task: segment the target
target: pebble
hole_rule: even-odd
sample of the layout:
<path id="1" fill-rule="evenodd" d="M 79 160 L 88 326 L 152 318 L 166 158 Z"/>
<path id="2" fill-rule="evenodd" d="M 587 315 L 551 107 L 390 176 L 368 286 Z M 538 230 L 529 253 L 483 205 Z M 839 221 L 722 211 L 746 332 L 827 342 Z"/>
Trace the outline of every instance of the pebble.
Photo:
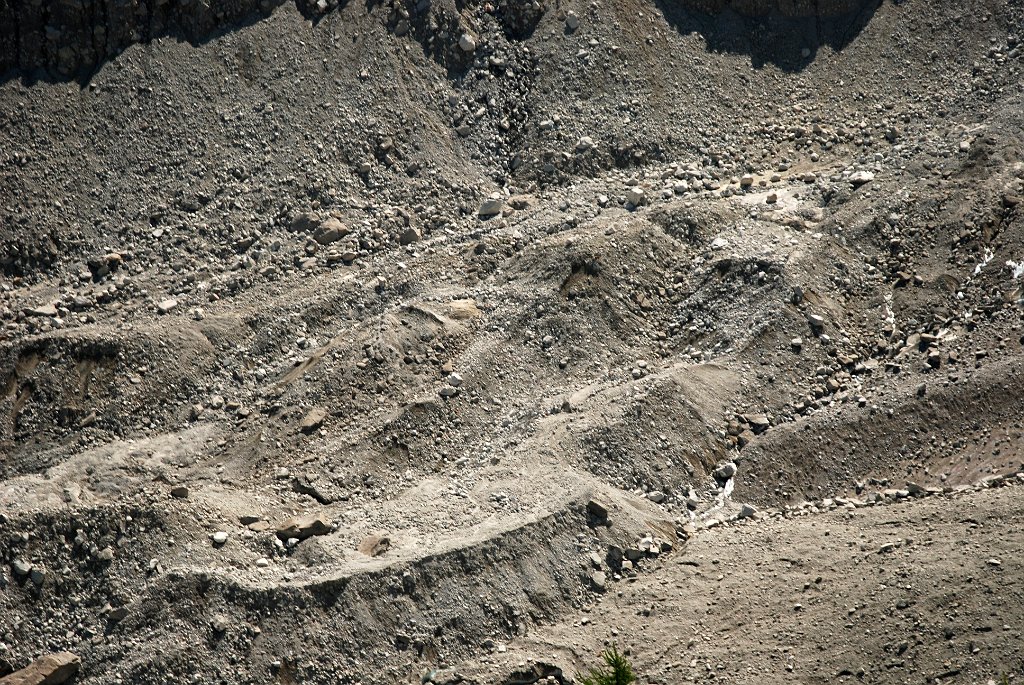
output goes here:
<path id="1" fill-rule="evenodd" d="M 403 231 L 399 238 L 399 244 L 403 246 L 418 242 L 422 239 L 422 234 L 417 228 L 409 227 Z"/>
<path id="2" fill-rule="evenodd" d="M 874 180 L 874 175 L 872 172 L 863 170 L 852 173 L 849 179 L 854 186 L 858 186 L 866 184 Z"/>
<path id="3" fill-rule="evenodd" d="M 585 136 L 584 135 L 577 143 L 575 148 L 576 152 L 585 152 L 593 148 L 595 144 L 592 138 Z"/>
<path id="4" fill-rule="evenodd" d="M 29 575 L 32 569 L 32 565 L 30 563 L 20 559 L 16 559 L 12 562 L 11 567 L 15 578 L 23 578 Z"/>
<path id="5" fill-rule="evenodd" d="M 730 461 L 720 464 L 713 472 L 714 477 L 720 480 L 727 480 L 733 478 L 737 472 L 737 467 L 735 463 Z"/>
<path id="6" fill-rule="evenodd" d="M 482 203 L 478 211 L 478 215 L 483 218 L 495 216 L 501 214 L 504 206 L 504 201 L 499 198 L 490 198 Z"/>
<path id="7" fill-rule="evenodd" d="M 575 12 L 569 11 L 566 16 L 566 26 L 570 31 L 574 31 L 578 29 L 581 22 L 579 16 Z"/>
<path id="8" fill-rule="evenodd" d="M 164 315 L 169 313 L 175 309 L 178 305 L 178 301 L 172 298 L 161 301 L 157 306 L 157 310 L 159 314 Z"/>
<path id="9" fill-rule="evenodd" d="M 218 546 L 222 545 L 226 543 L 228 539 L 228 533 L 223 531 L 218 531 L 212 534 L 212 538 L 214 545 Z"/>
<path id="10" fill-rule="evenodd" d="M 458 44 L 461 50 L 467 53 L 470 53 L 475 51 L 477 47 L 476 39 L 471 35 L 467 33 L 463 33 L 460 38 Z"/>
<path id="11" fill-rule="evenodd" d="M 323 424 L 328 414 L 324 409 L 317 407 L 308 412 L 301 422 L 299 428 L 304 434 L 309 434 L 319 429 Z"/>

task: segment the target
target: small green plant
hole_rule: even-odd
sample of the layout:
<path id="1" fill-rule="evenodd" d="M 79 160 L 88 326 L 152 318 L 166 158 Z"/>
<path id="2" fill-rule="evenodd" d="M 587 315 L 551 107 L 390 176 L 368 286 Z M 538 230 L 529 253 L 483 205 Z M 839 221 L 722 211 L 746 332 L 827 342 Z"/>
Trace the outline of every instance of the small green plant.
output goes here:
<path id="1" fill-rule="evenodd" d="M 628 685 L 635 682 L 636 678 L 631 665 L 626 657 L 617 651 L 617 647 L 613 645 L 610 649 L 606 650 L 602 655 L 604 666 L 600 668 L 592 668 L 587 675 L 580 675 L 580 685 Z"/>

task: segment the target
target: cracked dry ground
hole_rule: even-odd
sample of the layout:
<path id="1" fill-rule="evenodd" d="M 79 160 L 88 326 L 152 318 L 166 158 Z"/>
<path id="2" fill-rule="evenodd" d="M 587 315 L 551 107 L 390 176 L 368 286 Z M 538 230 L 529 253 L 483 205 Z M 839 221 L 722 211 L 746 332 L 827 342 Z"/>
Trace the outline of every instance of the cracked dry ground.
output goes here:
<path id="1" fill-rule="evenodd" d="M 641 682 L 1013 682 L 1022 676 L 1021 492 L 1024 487 L 1024 164 L 1020 2 L 792 2 L 613 0 L 602 2 L 81 2 L 0 2 L 0 312 L 4 389 L 0 407 L 0 683 L 570 683 L 612 643 L 627 651 Z"/>

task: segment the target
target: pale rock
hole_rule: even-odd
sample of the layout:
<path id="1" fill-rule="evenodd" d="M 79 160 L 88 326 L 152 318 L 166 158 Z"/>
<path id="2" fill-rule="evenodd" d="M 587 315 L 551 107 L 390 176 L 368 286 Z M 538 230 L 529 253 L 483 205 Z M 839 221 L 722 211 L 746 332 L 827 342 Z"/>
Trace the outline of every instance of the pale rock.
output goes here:
<path id="1" fill-rule="evenodd" d="M 854 186 L 860 186 L 873 181 L 874 175 L 872 172 L 863 170 L 852 173 L 849 179 Z"/>
<path id="2" fill-rule="evenodd" d="M 164 315 L 169 313 L 175 309 L 178 305 L 178 300 L 171 298 L 162 301 L 157 304 L 157 310 L 159 314 Z"/>
<path id="3" fill-rule="evenodd" d="M 277 537 L 282 540 L 294 539 L 303 540 L 313 536 L 326 535 L 331 532 L 330 522 L 324 517 L 312 515 L 289 518 L 279 524 L 276 533 Z"/>
<path id="4" fill-rule="evenodd" d="M 628 190 L 625 195 L 626 202 L 634 207 L 638 207 L 646 203 L 646 193 L 642 188 L 634 186 Z"/>
<path id="5" fill-rule="evenodd" d="M 483 218 L 495 216 L 501 214 L 504 206 L 504 201 L 500 198 L 491 197 L 482 203 L 478 211 L 478 215 Z"/>

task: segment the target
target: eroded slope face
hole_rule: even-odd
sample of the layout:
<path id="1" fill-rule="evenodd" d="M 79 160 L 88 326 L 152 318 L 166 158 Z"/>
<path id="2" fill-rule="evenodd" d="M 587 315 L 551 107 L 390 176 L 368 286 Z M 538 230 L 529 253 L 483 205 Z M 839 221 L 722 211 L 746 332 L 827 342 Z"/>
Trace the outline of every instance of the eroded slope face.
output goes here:
<path id="1" fill-rule="evenodd" d="M 817 19 L 800 3 L 690 5 L 640 1 L 577 5 L 416 3 L 265 6 L 258 15 L 226 13 L 200 41 L 176 20 L 145 34 L 86 76 L 10 74 L 0 88 L 2 152 L 3 396 L 0 402 L 0 512 L 5 658 L 15 667 L 51 648 L 79 653 L 84 682 L 408 682 L 460 661 L 483 683 L 510 676 L 512 664 L 484 665 L 498 645 L 558 624 L 545 640 L 558 645 L 577 611 L 649 572 L 652 583 L 682 583 L 660 559 L 687 559 L 689 539 L 732 519 L 806 500 L 819 509 L 881 507 L 1021 470 L 1023 238 L 1019 8 L 998 3 L 816 4 Z M 983 664 L 999 667 L 1002 647 Z"/>

